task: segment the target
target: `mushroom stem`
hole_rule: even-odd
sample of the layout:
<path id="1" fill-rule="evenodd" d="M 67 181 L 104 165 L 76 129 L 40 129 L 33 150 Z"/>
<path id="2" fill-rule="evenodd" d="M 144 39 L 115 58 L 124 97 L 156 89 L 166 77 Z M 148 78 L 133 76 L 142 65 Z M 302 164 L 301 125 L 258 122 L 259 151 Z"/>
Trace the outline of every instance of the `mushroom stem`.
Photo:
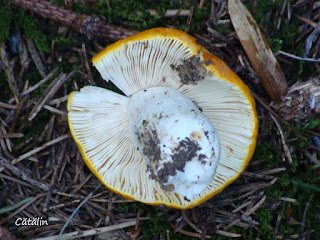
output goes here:
<path id="1" fill-rule="evenodd" d="M 176 192 L 189 199 L 202 192 L 209 185 L 213 178 L 220 154 L 220 149 L 218 136 L 212 124 L 193 102 L 175 90 L 164 87 L 152 87 L 140 91 L 133 95 L 129 104 L 128 113 L 129 124 L 131 136 L 133 140 L 146 162 L 150 177 L 157 181 L 164 190 Z"/>

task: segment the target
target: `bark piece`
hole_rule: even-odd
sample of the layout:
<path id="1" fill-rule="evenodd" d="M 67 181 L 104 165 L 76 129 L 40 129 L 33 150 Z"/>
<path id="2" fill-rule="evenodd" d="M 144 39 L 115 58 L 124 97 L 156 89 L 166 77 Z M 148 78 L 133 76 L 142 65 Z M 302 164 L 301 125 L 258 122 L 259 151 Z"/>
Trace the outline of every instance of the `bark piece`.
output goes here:
<path id="1" fill-rule="evenodd" d="M 114 25 L 108 24 L 101 18 L 95 16 L 91 16 L 83 14 L 79 14 L 63 8 L 57 6 L 51 2 L 46 1 L 42 0 L 11 0 L 10 2 L 18 7 L 25 9 L 27 11 L 29 11 L 51 20 L 56 21 L 73 28 L 83 34 L 89 39 L 99 38 L 102 39 L 107 39 L 111 41 L 114 41 L 125 38 L 138 32 L 119 27 Z"/>
<path id="2" fill-rule="evenodd" d="M 288 94 L 282 98 L 281 102 L 271 105 L 280 115 L 284 120 L 298 119 L 302 119 L 313 113 L 320 113 L 320 77 L 316 77 L 304 82 L 298 82 L 293 85 L 289 88 Z"/>

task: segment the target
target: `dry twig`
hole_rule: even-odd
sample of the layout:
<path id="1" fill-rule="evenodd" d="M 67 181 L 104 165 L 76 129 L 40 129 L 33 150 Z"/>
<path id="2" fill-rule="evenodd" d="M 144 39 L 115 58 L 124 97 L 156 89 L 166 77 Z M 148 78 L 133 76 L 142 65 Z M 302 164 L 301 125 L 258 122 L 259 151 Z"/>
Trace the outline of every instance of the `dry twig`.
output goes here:
<path id="1" fill-rule="evenodd" d="M 4 67 L 5 72 L 7 77 L 6 80 L 8 81 L 10 89 L 11 89 L 12 93 L 14 96 L 16 103 L 19 103 L 19 91 L 17 85 L 17 83 L 15 79 L 13 70 L 14 64 L 13 62 L 9 62 L 9 60 L 6 51 L 6 47 L 5 43 L 1 43 L 0 50 L 0 58 Z"/>
<path id="2" fill-rule="evenodd" d="M 105 23 L 105 21 L 98 17 L 90 16 L 83 14 L 79 14 L 55 5 L 54 3 L 43 0 L 11 0 L 10 2 L 18 7 L 25 9 L 26 11 L 30 11 L 43 17 L 60 23 L 73 28 L 83 34 L 89 39 L 99 38 L 102 39 L 108 39 L 111 41 L 115 41 L 133 35 L 136 31 L 129 30 L 122 27 L 117 26 Z"/>
<path id="3" fill-rule="evenodd" d="M 28 118 L 29 120 L 30 121 L 36 117 L 36 116 L 48 100 L 50 100 L 60 88 L 61 86 L 76 75 L 76 74 L 75 70 L 67 75 L 65 74 L 60 74 L 60 76 L 51 83 L 46 89 L 43 94 L 39 99 L 30 113 Z"/>

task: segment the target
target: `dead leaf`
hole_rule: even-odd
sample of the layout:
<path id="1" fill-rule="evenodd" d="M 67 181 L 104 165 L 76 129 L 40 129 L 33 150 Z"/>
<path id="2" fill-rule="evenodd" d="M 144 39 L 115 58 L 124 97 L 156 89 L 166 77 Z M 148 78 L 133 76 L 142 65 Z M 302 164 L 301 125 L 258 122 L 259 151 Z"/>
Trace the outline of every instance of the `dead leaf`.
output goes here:
<path id="1" fill-rule="evenodd" d="M 274 102 L 279 102 L 282 96 L 286 95 L 288 89 L 285 77 L 279 65 L 262 33 L 251 14 L 241 2 L 240 0 L 229 0 L 228 5 L 229 12 L 232 23 L 244 49 L 254 69 L 258 74 L 260 76 L 263 87 Z"/>

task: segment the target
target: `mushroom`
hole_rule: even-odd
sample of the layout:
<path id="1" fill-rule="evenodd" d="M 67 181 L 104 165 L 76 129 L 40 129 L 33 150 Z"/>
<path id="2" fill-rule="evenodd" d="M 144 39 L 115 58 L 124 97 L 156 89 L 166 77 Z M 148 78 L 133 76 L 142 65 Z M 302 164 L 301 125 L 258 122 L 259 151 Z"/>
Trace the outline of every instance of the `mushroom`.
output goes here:
<path id="1" fill-rule="evenodd" d="M 256 143 L 258 124 L 254 100 L 248 88 L 240 79 L 222 60 L 211 54 L 191 36 L 179 30 L 163 28 L 156 28 L 139 33 L 110 45 L 93 57 L 93 63 L 105 81 L 112 81 L 125 95 L 119 94 L 103 88 L 88 86 L 70 94 L 68 100 L 68 121 L 71 133 L 88 167 L 105 186 L 127 198 L 154 205 L 162 204 L 174 208 L 185 209 L 197 206 L 220 192 L 243 172 L 252 157 Z"/>

